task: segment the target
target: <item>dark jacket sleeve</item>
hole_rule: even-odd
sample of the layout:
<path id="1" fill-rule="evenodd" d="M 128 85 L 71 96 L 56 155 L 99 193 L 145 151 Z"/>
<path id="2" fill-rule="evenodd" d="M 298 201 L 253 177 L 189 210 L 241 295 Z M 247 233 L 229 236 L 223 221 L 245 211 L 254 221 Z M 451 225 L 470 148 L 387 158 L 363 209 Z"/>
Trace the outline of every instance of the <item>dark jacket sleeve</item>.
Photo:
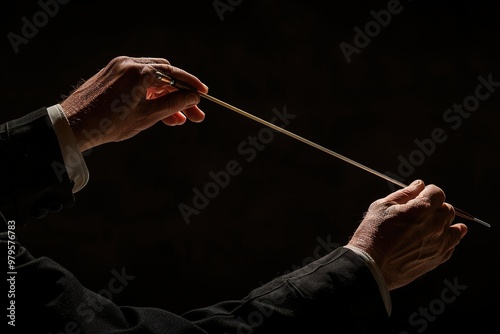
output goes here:
<path id="1" fill-rule="evenodd" d="M 324 333 L 373 333 L 387 316 L 376 282 L 361 258 L 350 250 L 342 247 L 302 268 L 275 279 L 252 291 L 245 298 L 226 301 L 213 305 L 193 310 L 181 315 L 157 308 L 119 306 L 102 296 L 84 287 L 75 276 L 53 260 L 45 257 L 34 258 L 22 245 L 15 243 L 17 248 L 15 281 L 16 333 L 75 333 L 102 334 L 107 333 L 126 334 L 139 333 L 178 334 L 191 333 L 196 334 L 285 333 L 309 334 Z M 6 233 L 0 233 L 0 243 L 3 250 L 8 241 Z M 126 280 L 126 272 L 120 274 Z"/>
<path id="2" fill-rule="evenodd" d="M 184 316 L 210 333 L 236 334 L 241 333 L 347 333 L 372 333 L 384 328 L 388 319 L 378 287 L 370 271 L 362 259 L 352 251 L 346 248 L 340 247 L 323 257 L 300 269 L 276 279 L 252 291 L 243 300 L 226 301 L 210 307 L 187 312 Z"/>
<path id="3" fill-rule="evenodd" d="M 34 257 L 6 231 L 0 234 L 0 242 L 3 264 L 8 263 L 7 250 L 15 250 L 14 266 L 6 269 L 7 285 L 14 286 L 15 298 L 5 297 L 2 309 L 6 310 L 15 303 L 14 317 L 16 326 L 6 326 L 15 333 L 79 333 L 98 334 L 167 333 L 171 334 L 198 333 L 228 334 L 253 333 L 351 333 L 365 333 L 373 331 L 373 326 L 387 317 L 377 285 L 369 269 L 360 257 L 347 248 L 339 248 L 322 258 L 300 269 L 275 279 L 257 288 L 244 297 L 193 310 L 181 315 L 157 308 L 120 306 L 83 286 L 73 274 L 48 257 Z M 60 169 L 63 161 L 56 137 L 45 109 L 41 109 L 31 114 L 0 126 L 1 181 L 0 190 L 0 217 L 6 227 L 40 217 L 73 204 L 72 185 L 65 171 Z"/>
<path id="4" fill-rule="evenodd" d="M 69 179 L 64 164 L 58 141 L 45 107 L 38 110 L 18 119 L 0 125 L 0 210 L 6 219 L 14 220 L 18 223 L 24 223 L 45 217 L 49 213 L 59 211 L 74 204 L 74 198 L 72 192 L 73 183 Z"/>

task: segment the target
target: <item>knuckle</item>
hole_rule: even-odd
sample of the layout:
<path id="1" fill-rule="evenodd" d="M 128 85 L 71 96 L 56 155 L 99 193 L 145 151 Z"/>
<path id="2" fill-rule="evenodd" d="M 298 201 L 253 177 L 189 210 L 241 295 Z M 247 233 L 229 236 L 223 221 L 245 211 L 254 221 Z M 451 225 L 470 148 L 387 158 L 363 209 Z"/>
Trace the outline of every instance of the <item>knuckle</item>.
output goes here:
<path id="1" fill-rule="evenodd" d="M 443 201 L 445 200 L 445 194 L 443 190 L 439 187 L 433 184 L 429 185 L 428 184 L 428 188 L 432 191 L 430 193 L 432 197 L 436 199 L 436 200 Z"/>
<path id="2" fill-rule="evenodd" d="M 382 199 L 377 199 L 379 200 L 376 200 L 369 205 L 368 211 L 373 211 L 378 209 L 384 202 Z"/>
<path id="3" fill-rule="evenodd" d="M 117 56 L 110 61 L 110 65 L 113 66 L 119 66 L 130 61 L 130 57 L 126 56 Z"/>

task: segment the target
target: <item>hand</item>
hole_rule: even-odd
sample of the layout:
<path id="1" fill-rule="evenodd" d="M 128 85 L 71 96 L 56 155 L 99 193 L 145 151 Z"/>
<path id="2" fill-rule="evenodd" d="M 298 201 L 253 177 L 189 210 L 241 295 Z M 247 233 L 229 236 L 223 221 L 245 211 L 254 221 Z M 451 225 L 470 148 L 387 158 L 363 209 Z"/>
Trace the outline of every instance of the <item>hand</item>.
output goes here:
<path id="1" fill-rule="evenodd" d="M 446 196 L 441 189 L 433 185 L 425 186 L 422 181 L 417 180 L 410 185 L 372 203 L 369 208 L 363 220 L 350 240 L 349 244 L 365 251 L 372 257 L 380 269 L 390 290 L 406 285 L 422 275 L 432 270 L 450 258 L 455 248 L 468 231 L 466 225 L 459 223 L 451 224 L 455 216 L 454 208 L 449 204 L 444 202 Z"/>
<path id="2" fill-rule="evenodd" d="M 195 105 L 201 100 L 198 93 L 178 90 L 170 85 L 157 80 L 154 75 L 157 70 L 189 84 L 205 94 L 209 89 L 196 77 L 180 69 L 170 65 L 167 60 L 159 58 L 134 58 L 122 56 L 113 59 L 109 64 L 85 82 L 60 103 L 69 121 L 82 152 L 104 143 L 121 141 L 130 138 L 160 121 L 171 126 L 185 124 L 186 118 L 193 122 L 202 122 L 205 114 Z"/>

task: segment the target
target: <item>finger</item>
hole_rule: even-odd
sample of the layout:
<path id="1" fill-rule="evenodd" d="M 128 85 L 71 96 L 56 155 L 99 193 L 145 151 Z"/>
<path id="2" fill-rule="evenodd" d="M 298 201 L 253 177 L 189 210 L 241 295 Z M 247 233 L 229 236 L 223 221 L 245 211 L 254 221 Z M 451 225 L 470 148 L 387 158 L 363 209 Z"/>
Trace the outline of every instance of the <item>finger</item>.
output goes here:
<path id="1" fill-rule="evenodd" d="M 440 217 L 443 217 L 443 220 L 446 221 L 448 227 L 451 223 L 454 220 L 455 216 L 455 211 L 452 205 L 451 205 L 447 203 L 443 203 L 440 208 L 437 209 L 436 212 Z"/>
<path id="2" fill-rule="evenodd" d="M 448 242 L 449 248 L 454 247 L 459 244 L 460 240 L 464 238 L 467 233 L 468 229 L 466 225 L 462 223 L 458 223 L 451 225 L 449 229 L 448 230 Z"/>
<path id="3" fill-rule="evenodd" d="M 131 57 L 131 59 L 138 63 L 143 64 L 163 64 L 170 65 L 170 62 L 167 60 L 163 58 L 145 57 Z"/>
<path id="4" fill-rule="evenodd" d="M 159 86 L 157 87 L 149 87 L 147 90 L 146 95 L 146 99 L 150 100 L 151 99 L 155 99 L 160 97 L 164 95 L 169 93 L 169 92 L 166 87 Z"/>
<path id="5" fill-rule="evenodd" d="M 196 105 L 183 110 L 183 114 L 187 116 L 188 119 L 192 122 L 198 123 L 203 121 L 205 117 L 205 113 L 197 106 Z"/>
<path id="6" fill-rule="evenodd" d="M 404 204 L 413 199 L 417 197 L 425 187 L 424 181 L 419 180 L 414 180 L 411 184 L 404 188 L 396 191 L 392 193 L 385 197 L 385 201 L 395 202 L 398 204 Z"/>
<path id="7" fill-rule="evenodd" d="M 195 76 L 182 69 L 173 66 L 168 63 L 165 59 L 164 62 L 159 61 L 158 63 L 153 62 L 154 58 L 149 58 L 145 59 L 141 58 L 135 58 L 136 63 L 144 64 L 147 66 L 142 66 L 141 72 L 146 75 L 145 81 L 144 81 L 147 87 L 163 87 L 167 84 L 157 79 L 155 75 L 156 71 L 159 71 L 191 86 L 195 89 L 203 93 L 208 93 L 208 87 L 204 84 Z"/>
<path id="8" fill-rule="evenodd" d="M 177 124 L 177 119 L 174 113 L 174 115 L 169 116 L 163 119 L 162 120 L 163 123 L 169 126 L 176 126 Z"/>
<path id="9" fill-rule="evenodd" d="M 205 114 L 196 106 L 192 107 L 167 117 L 162 120 L 164 124 L 171 126 L 180 125 L 185 124 L 186 118 L 193 122 L 198 123 L 204 120 Z"/>
<path id="10" fill-rule="evenodd" d="M 435 211 L 434 215 L 435 217 L 434 221 L 435 223 L 434 225 L 436 233 L 441 234 L 445 234 L 449 233 L 449 229 L 455 217 L 455 212 L 454 207 L 447 203 L 443 203 L 441 207 Z"/>
<path id="11" fill-rule="evenodd" d="M 169 65 L 159 64 L 155 64 L 154 67 L 155 69 L 168 75 L 187 84 L 192 86 L 199 91 L 203 93 L 208 93 L 208 87 L 204 84 L 195 76 L 179 68 Z"/>
<path id="12" fill-rule="evenodd" d="M 175 116 L 173 115 L 170 116 L 163 119 L 162 120 L 163 123 L 168 126 L 176 126 L 177 124 L 177 120 Z"/>
<path id="13" fill-rule="evenodd" d="M 441 264 L 449 260 L 453 254 L 455 249 L 455 247 L 454 247 L 450 249 L 444 254 L 444 255 L 441 261 Z"/>
<path id="14" fill-rule="evenodd" d="M 158 119 L 163 119 L 178 112 L 178 111 L 187 109 L 193 106 L 199 102 L 200 98 L 198 94 L 188 91 L 176 91 L 158 98 L 146 101 L 151 109 L 153 113 L 158 113 Z"/>
<path id="15" fill-rule="evenodd" d="M 446 243 L 447 241 L 447 246 L 445 255 L 443 257 L 442 262 L 445 262 L 450 259 L 455 250 L 456 246 L 459 244 L 461 239 L 464 238 L 467 232 L 467 228 L 466 224 L 458 223 L 451 226 L 448 231 L 447 238 Z"/>
<path id="16" fill-rule="evenodd" d="M 440 210 L 445 211 L 448 216 L 449 222 L 449 226 L 454 221 L 455 217 L 455 212 L 454 208 L 451 204 L 447 203 L 443 203 L 443 208 Z"/>
<path id="17" fill-rule="evenodd" d="M 180 112 L 178 112 L 174 114 L 167 117 L 163 119 L 162 120 L 163 123 L 169 126 L 175 126 L 184 124 L 186 121 L 186 117 Z"/>
<path id="18" fill-rule="evenodd" d="M 147 88 L 146 99 L 155 99 L 163 96 L 173 92 L 177 91 L 178 89 L 168 84 L 161 82 L 159 84 L 155 84 L 150 86 Z"/>
<path id="19" fill-rule="evenodd" d="M 422 200 L 426 201 L 430 203 L 432 208 L 436 208 L 437 209 L 441 208 L 445 200 L 445 195 L 443 191 L 438 187 L 434 185 L 430 185 L 426 186 L 424 190 L 417 196 L 416 200 Z"/>

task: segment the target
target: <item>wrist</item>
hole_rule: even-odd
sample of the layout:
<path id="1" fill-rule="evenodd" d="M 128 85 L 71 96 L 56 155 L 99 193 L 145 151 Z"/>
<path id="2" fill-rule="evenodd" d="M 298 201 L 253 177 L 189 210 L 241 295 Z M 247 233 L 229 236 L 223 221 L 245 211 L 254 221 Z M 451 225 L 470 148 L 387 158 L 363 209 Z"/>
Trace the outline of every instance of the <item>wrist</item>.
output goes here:
<path id="1" fill-rule="evenodd" d="M 343 247 L 348 248 L 360 256 L 364 260 L 371 272 L 378 285 L 380 293 L 384 303 L 386 310 L 389 315 L 391 314 L 392 308 L 391 298 L 389 292 L 389 288 L 385 278 L 379 267 L 375 261 L 372 256 L 363 249 L 358 247 L 351 244 L 348 244 Z"/>
<path id="2" fill-rule="evenodd" d="M 89 177 L 89 173 L 83 156 L 78 145 L 72 129 L 60 104 L 56 104 L 47 108 L 47 112 L 58 140 L 64 164 L 65 170 L 67 171 L 69 179 L 74 182 L 72 191 L 75 193 L 82 189 L 87 184 Z"/>
<path id="3" fill-rule="evenodd" d="M 96 135 L 96 131 L 89 131 L 88 129 L 93 127 L 91 126 L 89 127 L 83 120 L 80 115 L 86 115 L 88 112 L 81 110 L 71 102 L 66 100 L 60 103 L 60 105 L 62 110 L 65 115 L 72 130 L 78 146 L 81 152 L 89 150 L 98 145 L 98 136 Z"/>

